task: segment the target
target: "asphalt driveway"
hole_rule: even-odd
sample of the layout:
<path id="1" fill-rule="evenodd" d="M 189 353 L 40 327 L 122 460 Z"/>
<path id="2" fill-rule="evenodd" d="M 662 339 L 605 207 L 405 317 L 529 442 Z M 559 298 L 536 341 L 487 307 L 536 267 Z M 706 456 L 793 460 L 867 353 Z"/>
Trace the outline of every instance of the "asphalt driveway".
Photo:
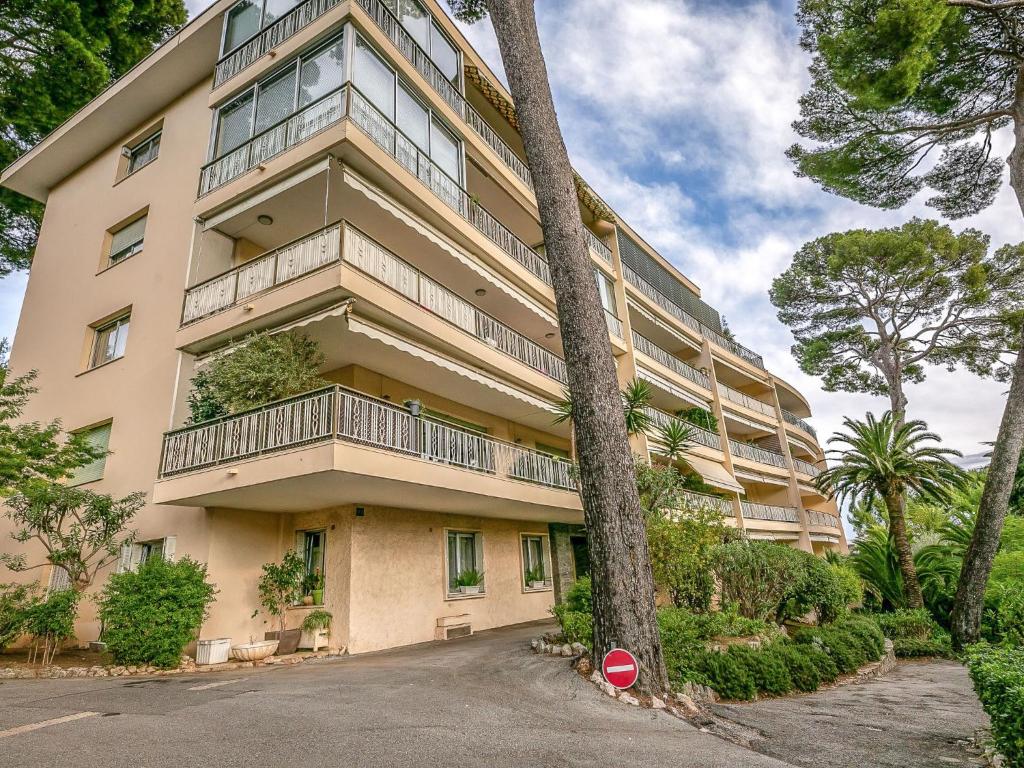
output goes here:
<path id="1" fill-rule="evenodd" d="M 152 678 L 8 681 L 0 684 L 0 764 L 5 768 L 58 766 L 156 768 L 251 766 L 475 766 L 528 768 L 550 766 L 780 767 L 786 764 L 723 741 L 662 712 L 632 708 L 605 697 L 569 669 L 568 659 L 535 656 L 526 645 L 548 625 L 544 623 L 484 632 L 470 638 L 289 667 Z"/>

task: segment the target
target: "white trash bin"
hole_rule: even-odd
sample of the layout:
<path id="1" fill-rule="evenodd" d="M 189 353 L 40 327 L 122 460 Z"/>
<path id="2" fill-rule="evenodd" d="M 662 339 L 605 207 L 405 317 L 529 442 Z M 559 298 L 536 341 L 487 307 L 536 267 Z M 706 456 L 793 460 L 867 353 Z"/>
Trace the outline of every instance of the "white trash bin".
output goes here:
<path id="1" fill-rule="evenodd" d="M 208 640 L 198 640 L 197 647 L 196 661 L 197 665 L 208 665 L 226 663 L 229 657 L 231 645 L 231 638 L 220 638 Z"/>

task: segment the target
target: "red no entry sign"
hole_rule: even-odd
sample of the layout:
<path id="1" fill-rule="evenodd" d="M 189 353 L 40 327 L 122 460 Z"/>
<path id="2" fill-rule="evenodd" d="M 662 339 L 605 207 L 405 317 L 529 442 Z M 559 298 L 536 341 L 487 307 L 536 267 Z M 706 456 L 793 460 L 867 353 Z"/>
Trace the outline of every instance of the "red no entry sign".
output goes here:
<path id="1" fill-rule="evenodd" d="M 632 687 L 637 680 L 639 672 L 639 666 L 635 657 L 629 652 L 619 648 L 614 648 L 605 655 L 602 664 L 602 672 L 607 682 L 618 689 L 626 689 Z"/>

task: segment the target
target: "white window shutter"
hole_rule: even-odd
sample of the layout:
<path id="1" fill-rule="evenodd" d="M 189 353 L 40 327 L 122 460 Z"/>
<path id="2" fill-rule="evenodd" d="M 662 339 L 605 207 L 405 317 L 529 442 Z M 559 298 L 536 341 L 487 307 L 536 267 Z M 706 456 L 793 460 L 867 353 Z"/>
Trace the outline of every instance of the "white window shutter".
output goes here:
<path id="1" fill-rule="evenodd" d="M 176 536 L 166 536 L 163 541 L 162 556 L 165 561 L 173 561 L 175 555 L 176 541 Z"/>
<path id="2" fill-rule="evenodd" d="M 131 570 L 131 565 L 133 549 L 133 544 L 125 542 L 121 545 L 120 556 L 118 563 L 117 572 L 122 573 Z"/>
<path id="3" fill-rule="evenodd" d="M 141 563 L 144 550 L 143 544 L 136 543 L 132 545 L 132 550 L 128 569 L 135 573 Z"/>

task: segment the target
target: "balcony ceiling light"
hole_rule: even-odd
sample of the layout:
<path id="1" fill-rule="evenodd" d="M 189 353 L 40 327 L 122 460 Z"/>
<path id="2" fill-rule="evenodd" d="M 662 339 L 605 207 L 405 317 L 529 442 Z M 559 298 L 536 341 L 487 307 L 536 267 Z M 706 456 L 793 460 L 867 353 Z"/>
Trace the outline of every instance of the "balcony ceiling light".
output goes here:
<path id="1" fill-rule="evenodd" d="M 262 225 L 269 226 L 273 224 L 274 220 L 270 215 L 262 214 L 257 217 L 257 222 Z"/>
<path id="2" fill-rule="evenodd" d="M 549 332 L 545 334 L 545 339 L 550 339 L 554 338 L 555 334 L 554 332 Z"/>
<path id="3" fill-rule="evenodd" d="M 485 288 L 479 288 L 475 290 L 475 295 L 480 297 L 485 296 L 487 292 Z"/>

